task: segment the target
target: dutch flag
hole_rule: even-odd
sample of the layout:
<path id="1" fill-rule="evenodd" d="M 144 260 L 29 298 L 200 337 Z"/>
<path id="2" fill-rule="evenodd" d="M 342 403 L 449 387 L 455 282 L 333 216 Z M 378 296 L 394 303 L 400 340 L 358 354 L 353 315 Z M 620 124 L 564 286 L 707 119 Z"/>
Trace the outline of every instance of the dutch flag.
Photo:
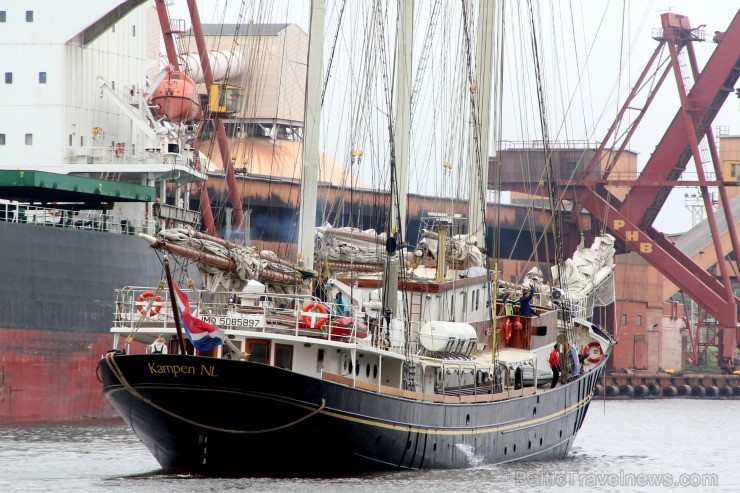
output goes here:
<path id="1" fill-rule="evenodd" d="M 176 300 L 181 321 L 184 329 L 193 346 L 198 350 L 204 352 L 212 350 L 213 348 L 223 344 L 225 337 L 221 330 L 210 324 L 192 315 L 188 296 L 180 290 L 177 284 L 173 284 L 177 299 Z"/>

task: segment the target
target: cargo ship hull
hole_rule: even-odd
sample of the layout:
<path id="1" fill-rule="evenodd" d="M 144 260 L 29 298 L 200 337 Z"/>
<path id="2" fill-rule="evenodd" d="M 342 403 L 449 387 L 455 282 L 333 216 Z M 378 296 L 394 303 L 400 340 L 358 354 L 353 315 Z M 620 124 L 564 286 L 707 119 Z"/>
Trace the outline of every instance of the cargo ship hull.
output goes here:
<path id="1" fill-rule="evenodd" d="M 115 291 L 123 282 L 133 285 L 153 285 L 161 279 L 161 267 L 157 258 L 140 238 L 133 236 L 0 221 L 0 251 L 5 252 L 0 264 L 0 347 L 0 424 L 113 418 L 116 414 L 99 392 L 99 383 L 95 375 L 95 365 L 111 344 L 109 329 L 114 311 Z"/>

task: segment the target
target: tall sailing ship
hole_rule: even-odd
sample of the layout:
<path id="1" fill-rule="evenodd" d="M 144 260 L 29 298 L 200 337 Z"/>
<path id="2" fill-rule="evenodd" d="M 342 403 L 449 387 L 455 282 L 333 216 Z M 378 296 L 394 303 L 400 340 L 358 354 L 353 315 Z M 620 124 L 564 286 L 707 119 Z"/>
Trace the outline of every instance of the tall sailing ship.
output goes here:
<path id="1" fill-rule="evenodd" d="M 384 232 L 323 224 L 316 229 L 317 119 L 321 105 L 323 1 L 312 6 L 298 249 L 301 256 L 294 263 L 271 252 L 237 244 L 186 228 L 172 228 L 141 236 L 159 255 L 167 278 L 152 286 L 129 286 L 118 290 L 113 328 L 114 346 L 98 364 L 104 395 L 166 470 L 212 475 L 314 474 L 383 469 L 460 468 L 478 464 L 563 457 L 570 450 L 614 343 L 606 331 L 591 321 L 595 307 L 613 302 L 613 238 L 605 234 L 589 247 L 581 246 L 570 260 L 559 260 L 547 276 L 535 267 L 519 282 L 506 282 L 488 261 L 482 204 L 486 194 L 477 187 L 486 175 L 491 46 L 477 50 L 475 86 L 482 88 L 468 108 L 471 126 L 462 138 L 470 140 L 469 218 L 446 212 L 431 213 L 413 249 L 405 236 L 411 101 L 411 3 L 400 3 L 394 90 L 386 94 L 389 135 L 388 221 Z M 493 5 L 483 1 L 477 14 L 479 46 L 491 41 Z M 180 267 L 194 263 L 204 276 L 201 290 L 184 269 L 169 270 L 172 260 Z M 562 374 L 554 379 L 548 360 L 558 358 Z M 246 458 L 234 450 L 255 451 Z"/>

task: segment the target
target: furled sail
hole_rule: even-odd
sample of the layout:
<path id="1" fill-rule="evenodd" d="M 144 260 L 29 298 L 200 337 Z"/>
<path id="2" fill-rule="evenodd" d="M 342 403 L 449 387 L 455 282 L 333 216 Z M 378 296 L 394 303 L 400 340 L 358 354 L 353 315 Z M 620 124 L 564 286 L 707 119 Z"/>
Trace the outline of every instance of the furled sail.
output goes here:
<path id="1" fill-rule="evenodd" d="M 213 292 L 218 289 L 241 290 L 250 279 L 286 287 L 301 285 L 304 278 L 315 276 L 315 272 L 301 269 L 287 261 L 279 258 L 274 252 L 240 245 L 196 231 L 182 228 L 172 228 L 160 231 L 157 236 L 141 235 L 153 248 L 165 250 L 179 256 L 194 260 L 203 274 L 206 288 Z"/>

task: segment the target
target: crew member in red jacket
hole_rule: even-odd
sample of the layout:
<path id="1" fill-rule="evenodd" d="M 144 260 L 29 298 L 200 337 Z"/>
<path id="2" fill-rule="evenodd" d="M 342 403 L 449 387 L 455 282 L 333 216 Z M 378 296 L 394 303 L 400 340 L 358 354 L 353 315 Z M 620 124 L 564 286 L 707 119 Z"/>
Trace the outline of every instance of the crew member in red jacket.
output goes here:
<path id="1" fill-rule="evenodd" d="M 560 370 L 559 365 L 560 361 L 557 342 L 549 355 L 548 362 L 552 370 L 553 374 L 551 385 L 551 389 L 555 387 L 560 377 Z"/>

